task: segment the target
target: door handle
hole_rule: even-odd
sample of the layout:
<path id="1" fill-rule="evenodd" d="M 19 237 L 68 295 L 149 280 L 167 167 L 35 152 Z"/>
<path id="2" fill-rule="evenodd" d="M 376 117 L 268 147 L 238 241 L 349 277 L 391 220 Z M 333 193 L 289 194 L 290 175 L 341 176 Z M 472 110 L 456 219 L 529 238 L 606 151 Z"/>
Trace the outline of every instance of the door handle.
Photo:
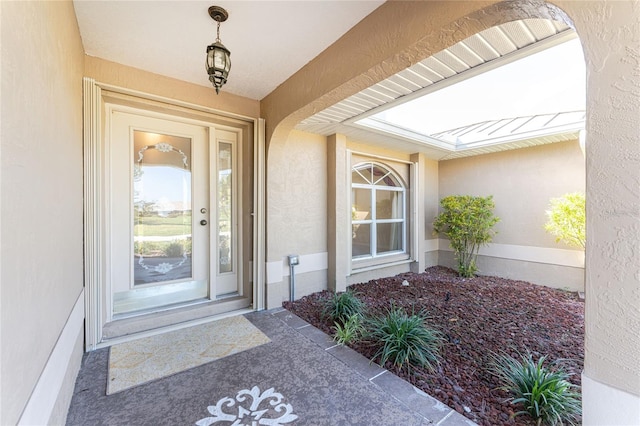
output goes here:
<path id="1" fill-rule="evenodd" d="M 207 225 L 208 221 L 207 223 L 207 220 L 204 219 L 200 221 L 200 224 L 203 226 Z"/>

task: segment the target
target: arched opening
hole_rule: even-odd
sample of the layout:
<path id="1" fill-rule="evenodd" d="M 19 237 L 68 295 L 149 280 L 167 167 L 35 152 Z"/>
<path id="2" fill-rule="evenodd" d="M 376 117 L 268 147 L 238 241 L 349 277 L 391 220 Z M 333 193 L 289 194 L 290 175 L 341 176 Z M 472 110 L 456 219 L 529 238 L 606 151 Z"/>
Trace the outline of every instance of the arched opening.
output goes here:
<path id="1" fill-rule="evenodd" d="M 638 260 L 628 254 L 635 252 L 639 240 L 632 221 L 637 220 L 637 210 L 632 207 L 637 200 L 630 188 L 639 181 L 628 152 L 638 152 L 630 143 L 638 136 L 632 116 L 638 112 L 637 103 L 616 87 L 624 87 L 631 91 L 632 56 L 626 48 L 631 41 L 630 35 L 633 31 L 624 14 L 637 14 L 629 4 L 609 8 L 560 1 L 561 6 L 572 16 L 586 49 L 589 73 L 587 101 L 587 128 L 586 155 L 588 182 L 588 227 L 590 239 L 586 260 L 586 289 L 588 313 L 586 359 L 584 375 L 587 379 L 591 395 L 616 395 L 609 400 L 633 402 L 640 392 L 633 380 L 640 376 L 640 370 L 633 347 L 635 327 L 627 327 L 615 317 L 630 318 L 634 299 L 628 295 L 637 293 Z M 280 144 L 293 143 L 293 138 L 305 139 L 298 131 L 290 132 L 302 120 L 388 77 L 438 51 L 451 46 L 470 35 L 499 24 L 520 19 L 539 18 L 561 21 L 573 25 L 565 13 L 554 5 L 542 2 L 524 5 L 520 2 L 498 2 L 481 10 L 479 5 L 459 4 L 446 10 L 441 4 L 403 5 L 392 11 L 392 5 L 385 5 L 358 26 L 363 32 L 367 25 L 376 26 L 376 33 L 370 42 L 358 38 L 360 33 L 356 30 L 342 40 L 332 60 L 329 53 L 324 54 L 264 100 L 263 105 L 269 110 L 267 118 L 272 127 L 268 130 L 269 152 L 268 174 L 280 172 L 282 159 L 271 158 L 273 148 Z M 330 150 L 324 154 L 330 170 L 339 170 L 345 163 L 333 146 L 340 145 L 341 135 L 335 134 Z M 276 207 L 281 196 L 277 180 L 272 180 L 268 178 L 267 189 L 270 203 L 267 220 L 271 221 L 271 209 Z M 586 404 L 591 419 L 598 418 L 596 413 L 619 413 L 625 411 L 609 409 L 601 404 Z M 631 32 L 625 34 L 612 31 L 604 16 L 612 17 Z M 269 243 L 267 260 L 276 261 L 282 255 Z M 392 50 L 379 39 L 395 35 L 397 39 Z M 337 70 L 325 79 L 320 77 L 330 62 Z M 354 69 L 345 72 L 342 79 L 334 80 L 344 64 Z M 405 160 L 420 164 L 427 162 L 424 158 L 407 156 Z M 356 54 L 363 51 L 370 53 L 367 64 Z M 414 22 L 429 23 L 430 32 L 418 27 Z M 337 277 L 329 276 L 326 285 L 330 288 Z M 268 240 L 276 238 L 269 223 Z M 342 55 L 356 55 L 358 60 L 349 61 Z M 609 47 L 618 61 L 604 60 L 610 57 Z M 393 17 L 386 26 L 381 24 L 391 13 Z M 395 33 L 391 27 L 405 30 L 401 36 Z M 614 147 L 608 142 L 614 139 L 622 142 Z M 606 108 L 612 108 L 616 113 L 615 119 Z M 602 103 L 602 90 L 609 102 Z M 304 88 L 302 81 L 315 82 Z M 605 208 L 606 203 L 612 203 L 613 209 Z M 382 46 L 378 55 L 374 53 L 378 46 Z M 413 18 L 403 20 L 404 14 Z M 426 173 L 434 172 L 427 166 Z M 356 48 L 348 43 L 360 44 Z M 386 156 L 387 151 L 376 154 Z M 275 105 L 283 108 L 269 108 Z"/>
<path id="2" fill-rule="evenodd" d="M 490 352 L 532 353 L 551 362 L 569 357 L 573 384 L 579 386 L 583 362 L 584 306 L 574 291 L 584 291 L 584 252 L 566 247 L 560 248 L 544 230 L 545 210 L 550 199 L 566 192 L 585 191 L 584 160 L 578 138 L 584 127 L 584 64 L 579 42 L 570 27 L 547 20 L 531 19 L 510 22 L 483 30 L 306 119 L 296 127 L 296 143 L 311 145 L 316 137 L 340 131 L 346 139 L 344 147 L 332 146 L 327 152 L 327 163 L 344 157 L 351 173 L 338 177 L 343 166 L 335 163 L 326 166 L 326 179 L 351 189 L 346 213 L 339 208 L 340 189 L 324 194 L 312 190 L 304 197 L 329 197 L 336 207 L 327 212 L 327 230 L 339 240 L 326 251 L 335 264 L 345 263 L 348 284 L 367 283 L 354 286 L 368 299 L 377 298 L 377 304 L 387 304 L 384 283 L 391 289 L 395 280 L 388 278 L 400 272 L 421 272 L 430 267 L 425 275 L 405 276 L 408 280 L 436 279 L 442 282 L 452 279 L 435 266 L 457 266 L 447 240 L 434 236 L 430 227 L 438 211 L 438 201 L 449 195 L 493 196 L 500 221 L 496 238 L 478 259 L 479 275 L 499 277 L 488 283 L 479 280 L 476 285 L 489 300 L 496 300 L 501 312 L 488 312 L 472 297 L 465 302 L 467 312 L 474 312 L 475 321 L 454 315 L 455 322 L 438 324 L 447 337 L 462 347 L 482 348 Z M 487 394 L 499 386 L 490 375 L 465 374 L 490 363 L 481 351 L 472 351 L 479 359 L 466 364 L 447 348 L 441 367 L 444 376 L 458 370 L 464 379 L 448 378 L 456 389 L 468 389 L 457 402 L 437 387 L 418 380 L 422 390 L 437 397 L 477 422 L 500 423 L 501 401 L 471 396 Z M 511 282 L 509 291 L 497 284 L 506 278 L 574 290 L 573 299 L 563 300 L 564 293 L 528 288 L 529 295 L 536 294 L 512 317 L 517 303 L 511 296 L 521 292 L 522 282 Z M 379 187 L 381 178 L 391 173 L 384 161 L 408 162 L 406 194 L 413 193 L 412 204 L 423 208 L 409 218 L 404 207 L 405 188 L 393 179 Z M 398 290 L 393 292 L 393 304 L 401 307 L 413 302 L 415 309 L 430 309 L 420 301 L 438 302 L 414 290 L 406 301 Z M 378 198 L 391 202 L 388 192 L 395 194 L 396 214 L 378 215 Z M 331 225 L 349 217 L 350 239 Z M 503 340 L 517 322 L 521 339 Z M 334 254 L 340 244 L 346 244 L 349 262 Z M 290 163 L 298 161 L 292 147 L 284 151 L 273 150 L 288 157 Z M 446 292 L 449 297 L 460 301 L 459 284 Z M 406 230 L 415 244 L 410 247 L 404 237 Z M 301 277 L 311 288 L 315 277 Z M 295 182 L 303 186 L 306 178 L 298 175 Z M 438 318 L 452 315 L 438 310 Z M 418 223 L 427 223 L 421 233 Z M 395 235 L 391 243 L 383 237 Z M 457 334 L 466 326 L 469 333 Z M 575 69 L 571 61 L 581 61 Z M 415 159 L 423 156 L 424 165 Z M 489 329 L 497 335 L 484 334 Z"/>

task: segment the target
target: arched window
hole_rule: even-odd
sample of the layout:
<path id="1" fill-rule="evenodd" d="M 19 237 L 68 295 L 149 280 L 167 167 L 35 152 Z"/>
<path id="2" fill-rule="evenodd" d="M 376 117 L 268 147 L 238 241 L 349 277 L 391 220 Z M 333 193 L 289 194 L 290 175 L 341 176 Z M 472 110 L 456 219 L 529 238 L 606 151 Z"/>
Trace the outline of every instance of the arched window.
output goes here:
<path id="1" fill-rule="evenodd" d="M 351 214 L 352 234 L 352 256 L 353 260 L 374 258 L 392 254 L 406 253 L 406 190 L 400 179 L 388 168 L 380 164 L 368 162 L 359 164 L 353 167 L 352 174 Z"/>

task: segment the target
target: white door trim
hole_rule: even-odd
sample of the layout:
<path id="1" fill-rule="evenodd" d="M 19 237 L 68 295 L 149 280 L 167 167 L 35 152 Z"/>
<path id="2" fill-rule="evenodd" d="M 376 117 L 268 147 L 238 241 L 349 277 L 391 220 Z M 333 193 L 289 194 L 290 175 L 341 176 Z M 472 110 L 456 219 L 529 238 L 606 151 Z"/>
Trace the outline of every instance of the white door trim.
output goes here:
<path id="1" fill-rule="evenodd" d="M 265 189 L 265 167 L 266 163 L 265 152 L 265 120 L 260 117 L 254 125 L 254 200 L 253 223 L 253 239 L 254 243 L 253 258 L 253 274 L 254 310 L 265 310 L 265 290 L 266 282 L 265 278 L 266 258 L 266 215 L 265 202 L 266 198 Z"/>
<path id="2" fill-rule="evenodd" d="M 105 322 L 103 314 L 105 307 L 99 284 L 106 280 L 105 261 L 103 250 L 103 243 L 108 233 L 105 218 L 101 208 L 106 203 L 102 178 L 105 166 L 103 152 L 103 128 L 102 115 L 106 96 L 119 98 L 134 97 L 139 101 L 187 115 L 184 120 L 205 123 L 207 119 L 220 118 L 231 123 L 252 127 L 254 136 L 254 166 L 253 259 L 252 263 L 253 303 L 253 310 L 264 310 L 265 220 L 265 139 L 264 120 L 221 111 L 206 107 L 98 82 L 86 76 L 83 80 L 84 158 L 84 227 L 85 243 L 84 248 L 85 270 L 85 323 L 86 351 L 91 351 L 104 346 L 103 341 L 102 329 Z"/>

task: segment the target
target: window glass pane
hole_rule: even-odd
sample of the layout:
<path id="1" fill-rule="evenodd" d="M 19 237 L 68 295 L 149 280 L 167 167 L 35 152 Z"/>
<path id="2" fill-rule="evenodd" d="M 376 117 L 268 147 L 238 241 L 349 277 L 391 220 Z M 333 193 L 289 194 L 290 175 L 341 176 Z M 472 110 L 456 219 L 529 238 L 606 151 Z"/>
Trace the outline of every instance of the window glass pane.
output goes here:
<path id="1" fill-rule="evenodd" d="M 219 273 L 233 272 L 233 262 L 232 253 L 234 252 L 233 241 L 231 237 L 231 231 L 233 228 L 233 213 L 232 208 L 233 186 L 232 163 L 233 165 L 232 150 L 232 145 L 228 143 L 219 143 L 218 158 L 218 234 L 219 246 L 218 261 Z"/>
<path id="2" fill-rule="evenodd" d="M 367 189 L 357 188 L 352 188 L 352 221 L 368 220 L 372 220 L 371 213 L 371 190 Z"/>
<path id="3" fill-rule="evenodd" d="M 356 166 L 352 173 L 352 183 L 363 184 L 372 184 L 371 171 L 371 164 L 363 164 L 365 165 Z"/>
<path id="4" fill-rule="evenodd" d="M 370 235 L 371 231 L 371 225 L 367 224 L 353 224 L 352 227 L 352 257 L 369 256 L 371 255 L 371 239 Z"/>
<path id="5" fill-rule="evenodd" d="M 192 235 L 191 212 L 191 139 L 134 130 L 133 175 L 134 241 L 134 285 L 192 278 L 191 258 L 191 239 Z"/>
<path id="6" fill-rule="evenodd" d="M 402 196 L 402 192 L 397 191 L 377 190 L 376 193 L 376 219 L 403 219 Z"/>
<path id="7" fill-rule="evenodd" d="M 402 222 L 398 223 L 391 223 L 377 224 L 377 254 L 381 254 L 386 252 L 399 251 L 403 249 L 402 244 L 403 237 L 402 232 Z"/>
<path id="8" fill-rule="evenodd" d="M 374 184 L 384 186 L 397 187 L 401 186 L 397 179 L 391 174 L 389 170 L 378 166 L 374 166 L 373 170 L 374 180 Z"/>

